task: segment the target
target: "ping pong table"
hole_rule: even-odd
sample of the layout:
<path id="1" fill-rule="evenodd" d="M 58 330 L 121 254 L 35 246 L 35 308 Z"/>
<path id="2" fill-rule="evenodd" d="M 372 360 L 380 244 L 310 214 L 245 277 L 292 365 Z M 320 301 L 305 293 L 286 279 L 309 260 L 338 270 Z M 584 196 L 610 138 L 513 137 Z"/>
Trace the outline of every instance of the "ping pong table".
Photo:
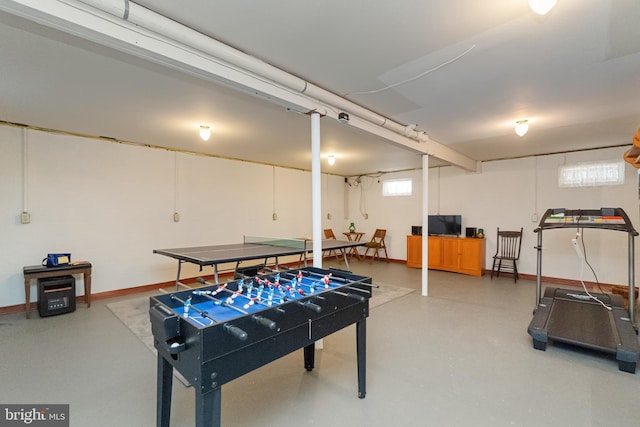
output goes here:
<path id="1" fill-rule="evenodd" d="M 153 253 L 170 257 L 178 260 L 178 269 L 176 281 L 176 285 L 180 284 L 181 265 L 186 262 L 199 265 L 201 270 L 206 266 L 213 266 L 215 283 L 219 283 L 218 278 L 220 264 L 235 262 L 237 270 L 241 262 L 250 260 L 263 259 L 266 265 L 269 259 L 273 259 L 276 270 L 281 256 L 300 255 L 305 267 L 307 266 L 307 254 L 313 252 L 313 241 L 306 239 L 296 239 L 244 236 L 243 243 L 180 248 L 166 249 L 154 249 Z M 322 240 L 322 251 L 335 250 L 342 253 L 347 270 L 349 270 L 347 255 L 348 250 L 364 243 L 332 239 Z"/>

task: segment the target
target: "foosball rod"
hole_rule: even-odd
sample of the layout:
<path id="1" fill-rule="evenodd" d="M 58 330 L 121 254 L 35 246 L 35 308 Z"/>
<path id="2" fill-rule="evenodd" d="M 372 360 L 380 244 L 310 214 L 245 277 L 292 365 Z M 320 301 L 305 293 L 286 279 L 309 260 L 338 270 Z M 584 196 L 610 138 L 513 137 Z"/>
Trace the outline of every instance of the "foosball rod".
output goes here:
<path id="1" fill-rule="evenodd" d="M 324 284 L 321 280 L 315 281 L 313 283 L 313 287 L 310 285 L 301 281 L 298 281 L 298 275 L 296 274 L 285 272 L 281 272 L 282 275 L 290 276 L 294 278 L 290 279 L 285 278 L 284 280 L 289 280 L 291 284 L 292 283 L 293 283 L 297 284 L 294 286 L 300 287 L 305 286 L 310 288 L 314 288 L 317 287 L 321 289 L 327 289 Z M 322 276 L 323 278 L 326 276 Z M 320 285 L 321 283 L 321 286 L 317 286 Z"/>
<path id="2" fill-rule="evenodd" d="M 243 330 L 228 323 L 223 325 L 225 331 L 231 335 L 235 337 L 241 341 L 245 341 L 248 337 L 248 334 Z M 197 308 L 190 304 L 188 305 L 192 308 L 204 318 L 208 318 L 215 323 L 219 323 L 206 312 Z M 174 295 L 171 295 L 171 299 L 179 302 L 186 306 L 185 301 Z M 229 306 L 229 307 L 237 310 L 245 314 L 249 314 L 237 308 Z M 210 297 L 206 295 L 204 296 Z M 215 299 L 211 297 L 209 298 Z"/>
<path id="3" fill-rule="evenodd" d="M 263 272 L 259 272 L 254 276 L 250 276 L 243 274 L 242 275 L 244 279 L 261 278 L 269 276 L 275 273 L 280 273 L 281 271 L 277 269 L 273 269 L 265 266 L 260 270 Z M 284 270 L 284 269 L 288 269 L 284 266 L 279 267 Z"/>
<path id="4" fill-rule="evenodd" d="M 283 275 L 288 275 L 286 274 L 293 276 L 293 278 L 289 279 L 285 277 L 281 278 L 285 281 L 287 281 L 293 285 L 290 285 L 291 288 L 296 289 L 296 292 L 302 292 L 305 296 L 309 295 L 313 295 L 318 296 L 313 292 L 310 294 L 305 293 L 301 288 L 306 287 L 312 290 L 314 290 L 317 286 L 313 286 L 306 283 L 300 282 L 297 281 L 297 276 L 290 273 L 282 272 Z M 320 294 L 320 290 L 324 290 L 324 287 L 318 289 Z M 316 282 L 319 283 L 321 282 Z"/>
<path id="5" fill-rule="evenodd" d="M 191 308 L 203 317 L 208 319 L 215 323 L 219 322 L 212 317 L 206 312 L 195 307 L 191 304 L 189 304 L 190 309 Z M 179 302 L 185 306 L 187 305 L 186 301 L 185 301 L 178 297 L 174 295 L 169 296 L 171 299 Z"/>
<path id="6" fill-rule="evenodd" d="M 227 288 L 224 288 L 220 290 L 230 292 L 238 296 L 240 296 L 244 298 L 254 302 L 268 307 L 273 307 L 259 300 L 258 297 L 252 297 L 239 293 L 236 294 L 236 291 L 233 291 Z M 214 286 L 220 287 L 222 285 L 214 284 L 203 279 L 199 277 L 198 281 L 199 283 Z M 219 302 L 217 301 L 223 302 L 222 300 L 214 298 L 207 294 L 199 294 L 205 296 L 206 296 L 214 301 Z M 198 292 L 195 289 L 194 292 Z M 231 308 L 236 308 L 235 306 Z M 246 314 L 248 313 L 243 313 Z"/>
<path id="7" fill-rule="evenodd" d="M 362 292 L 370 294 L 370 292 L 359 288 L 352 288 L 348 286 L 342 286 L 338 288 L 320 288 L 317 294 L 315 293 L 307 293 L 299 289 L 304 286 L 308 287 L 312 289 L 310 285 L 303 283 L 299 283 L 301 284 L 296 285 L 301 295 L 306 296 L 313 296 L 314 298 L 325 299 L 322 295 L 324 293 L 334 293 L 338 295 L 358 300 L 358 301 L 362 302 L 365 298 L 360 295 L 355 294 L 351 293 L 346 293 L 338 291 L 337 289 L 348 289 L 357 290 L 358 292 Z M 292 279 L 291 282 L 293 282 L 297 279 Z M 283 280 L 289 280 L 288 278 Z"/>
<path id="8" fill-rule="evenodd" d="M 364 279 L 356 281 L 351 281 L 348 279 L 343 278 L 335 276 L 333 276 L 330 272 L 332 280 L 333 279 L 350 285 L 353 284 L 361 284 L 370 287 L 375 288 L 379 288 L 379 285 L 367 283 L 363 282 L 363 280 L 367 280 L 368 279 Z M 310 271 L 307 271 L 308 274 L 311 275 L 322 277 L 323 277 L 329 274 L 323 274 Z"/>
<path id="9" fill-rule="evenodd" d="M 336 290 L 330 290 L 326 292 L 328 292 L 336 294 L 341 296 L 358 300 L 360 302 L 364 302 L 365 298 L 366 297 L 352 293 L 348 293 L 340 292 Z"/>
<path id="10" fill-rule="evenodd" d="M 224 306 L 235 310 L 243 314 L 248 314 L 248 312 L 241 309 L 225 302 L 220 299 L 215 298 L 212 296 L 205 294 L 199 294 L 202 296 L 214 301 L 214 303 L 220 304 Z"/>
<path id="11" fill-rule="evenodd" d="M 272 273 L 264 274 L 266 275 L 275 273 L 279 273 L 292 276 L 297 277 L 297 273 L 291 273 L 297 271 L 301 271 L 310 275 L 318 276 L 323 278 L 327 275 L 331 275 L 331 279 L 344 283 L 349 284 L 361 284 L 370 287 L 374 288 L 378 288 L 381 286 L 374 284 L 366 283 L 362 280 L 368 280 L 364 279 L 356 281 L 351 281 L 348 279 L 332 275 L 332 273 L 327 274 L 323 274 L 310 271 L 306 271 L 298 269 L 289 269 L 284 267 L 286 266 L 280 266 L 281 270 L 275 270 L 265 267 L 264 269 Z M 363 292 L 368 292 L 361 289 L 355 288 L 351 289 L 357 289 Z"/>
<path id="12" fill-rule="evenodd" d="M 372 292 L 362 289 L 346 285 L 344 285 L 339 287 L 348 289 L 355 290 L 369 294 Z M 348 281 L 349 285 L 355 284 L 359 284 L 359 283 L 373 287 L 379 287 L 379 286 L 366 283 L 362 282 L 362 280 L 366 280 L 368 279 L 363 279 L 359 281 L 353 281 L 349 282 Z M 282 274 L 289 275 L 295 277 L 291 281 L 297 280 L 297 275 L 290 273 L 286 272 L 282 272 Z M 309 272 L 309 273 L 324 277 L 325 276 L 317 273 L 313 273 Z M 309 285 L 300 283 L 300 286 L 305 286 L 310 287 Z M 332 275 L 332 279 L 340 279 L 338 278 L 334 277 Z M 320 288 L 330 290 L 330 288 Z"/>

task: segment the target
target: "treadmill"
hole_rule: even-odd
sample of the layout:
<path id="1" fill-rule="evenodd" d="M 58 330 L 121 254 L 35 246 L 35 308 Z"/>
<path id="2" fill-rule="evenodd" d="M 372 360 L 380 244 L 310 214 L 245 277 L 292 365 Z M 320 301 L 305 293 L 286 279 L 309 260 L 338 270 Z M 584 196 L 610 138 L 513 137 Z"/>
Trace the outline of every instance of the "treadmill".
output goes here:
<path id="1" fill-rule="evenodd" d="M 637 363 L 640 359 L 640 347 L 635 319 L 634 256 L 634 239 L 638 234 L 622 208 L 606 208 L 587 210 L 570 210 L 561 208 L 547 210 L 534 232 L 538 233 L 537 252 L 536 306 L 532 320 L 528 328 L 528 333 L 532 336 L 534 349 L 545 351 L 548 342 L 553 341 L 560 342 L 616 355 L 619 370 L 635 374 Z M 628 233 L 628 256 L 629 310 L 625 309 L 623 298 L 619 295 L 590 293 L 612 309 L 609 310 L 589 296 L 586 292 L 570 289 L 547 287 L 543 297 L 541 293 L 542 249 L 542 231 L 560 228 L 571 229 L 594 228 Z"/>

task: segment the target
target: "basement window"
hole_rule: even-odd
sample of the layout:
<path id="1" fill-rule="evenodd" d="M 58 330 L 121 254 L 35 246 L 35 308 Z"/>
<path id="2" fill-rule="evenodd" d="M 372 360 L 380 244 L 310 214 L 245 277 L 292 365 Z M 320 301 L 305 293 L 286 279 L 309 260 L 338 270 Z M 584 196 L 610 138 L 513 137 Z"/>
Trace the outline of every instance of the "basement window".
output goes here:
<path id="1" fill-rule="evenodd" d="M 394 180 L 384 180 L 382 184 L 382 195 L 386 197 L 395 196 L 412 196 L 412 179 L 396 179 Z"/>
<path id="2" fill-rule="evenodd" d="M 620 185 L 624 184 L 624 161 L 609 160 L 605 161 L 580 163 L 569 165 L 560 166 L 558 172 L 558 184 L 560 188 L 585 187 L 603 186 Z"/>

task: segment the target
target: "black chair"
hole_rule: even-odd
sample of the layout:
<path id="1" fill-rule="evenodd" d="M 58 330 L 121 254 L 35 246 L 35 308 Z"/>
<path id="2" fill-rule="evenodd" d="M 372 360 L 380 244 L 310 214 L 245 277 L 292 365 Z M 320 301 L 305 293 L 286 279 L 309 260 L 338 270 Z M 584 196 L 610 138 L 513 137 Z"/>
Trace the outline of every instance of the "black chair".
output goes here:
<path id="1" fill-rule="evenodd" d="M 501 231 L 498 227 L 497 232 L 497 246 L 496 253 L 493 257 L 493 263 L 491 275 L 491 279 L 496 271 L 498 278 L 502 268 L 513 273 L 514 281 L 515 283 L 519 278 L 517 267 L 517 261 L 519 260 L 522 240 L 523 228 L 518 231 Z M 505 263 L 503 266 L 503 260 Z"/>

